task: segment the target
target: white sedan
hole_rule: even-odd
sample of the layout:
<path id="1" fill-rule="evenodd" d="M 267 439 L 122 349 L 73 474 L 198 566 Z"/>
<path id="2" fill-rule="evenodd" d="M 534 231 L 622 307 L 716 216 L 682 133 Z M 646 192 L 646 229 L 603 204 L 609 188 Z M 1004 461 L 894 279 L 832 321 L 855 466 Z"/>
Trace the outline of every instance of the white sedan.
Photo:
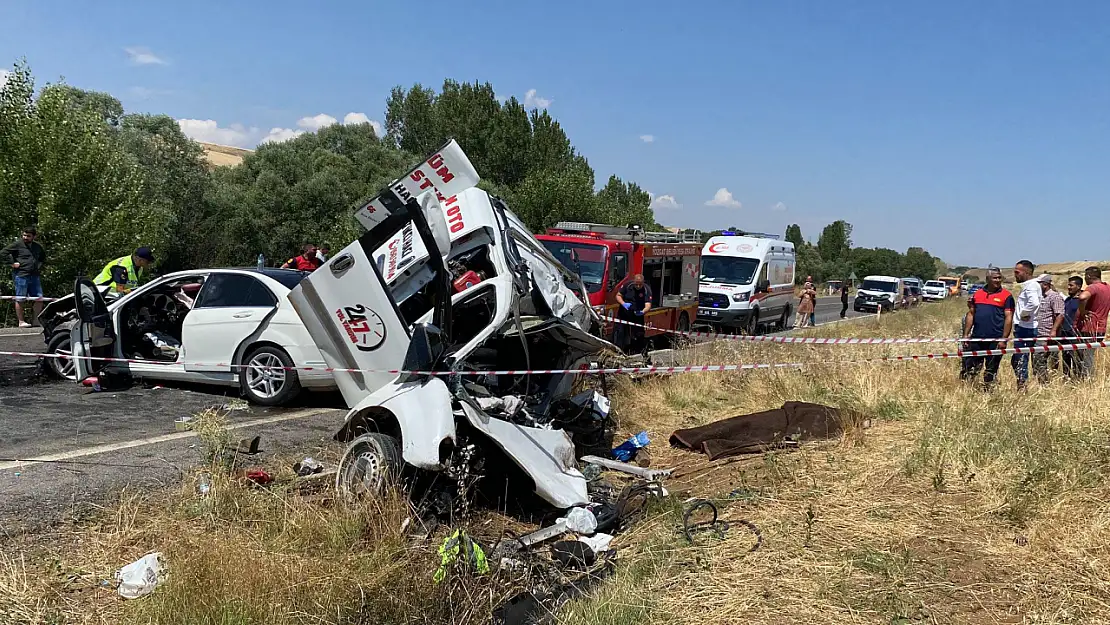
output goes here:
<path id="1" fill-rule="evenodd" d="M 283 405 L 292 401 L 303 389 L 335 389 L 334 375 L 321 369 L 328 366 L 288 299 L 288 294 L 308 273 L 278 269 L 210 269 L 179 272 L 163 276 L 108 304 L 101 289 L 86 279 L 77 280 L 74 299 L 67 304 L 70 311 L 75 308 L 76 323 L 51 324 L 47 331 L 48 351 L 65 354 L 72 345 L 73 360 L 59 359 L 52 368 L 60 375 L 80 381 L 100 372 L 123 372 L 142 379 L 238 386 L 249 401 L 264 405 Z M 121 359 L 127 362 L 88 360 L 81 356 Z M 295 370 L 306 366 L 320 370 Z"/>

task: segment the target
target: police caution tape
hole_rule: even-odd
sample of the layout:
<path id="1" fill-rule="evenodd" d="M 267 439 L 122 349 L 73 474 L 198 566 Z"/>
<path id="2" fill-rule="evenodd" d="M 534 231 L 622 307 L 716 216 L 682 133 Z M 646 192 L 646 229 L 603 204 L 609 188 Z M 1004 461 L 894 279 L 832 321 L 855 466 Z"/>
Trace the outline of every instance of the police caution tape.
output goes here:
<path id="1" fill-rule="evenodd" d="M 1076 343 L 1093 340 L 1090 337 L 1036 337 L 1020 339 L 986 338 L 936 338 L 932 337 L 914 338 L 832 338 L 753 335 L 741 335 L 696 331 L 682 331 L 638 323 L 603 315 L 601 317 L 604 321 L 687 337 L 746 342 L 822 345 L 885 345 L 955 343 L 959 342 L 976 343 L 986 343 L 1007 341 Z"/>
<path id="2" fill-rule="evenodd" d="M 1105 348 L 1108 342 L 1102 340 L 1071 344 L 1039 346 L 892 356 L 842 361 L 828 360 L 810 362 L 729 364 L 672 366 L 610 367 L 582 367 L 574 369 L 545 369 L 466 371 L 431 371 L 388 369 L 361 369 L 318 367 L 261 367 L 250 364 L 251 369 L 264 369 L 290 371 L 321 371 L 331 373 L 379 373 L 439 376 L 459 376 L 480 377 L 492 375 L 616 374 L 674 374 L 788 368 L 803 368 L 809 366 L 852 365 L 875 363 L 954 359 L 969 357 L 1003 356 L 1010 354 L 1025 354 L 1089 350 Z M 80 359 L 104 362 L 153 364 L 228 367 L 233 369 L 248 368 L 246 364 L 157 362 L 148 360 L 35 353 L 31 352 L 0 351 L 0 356 Z"/>

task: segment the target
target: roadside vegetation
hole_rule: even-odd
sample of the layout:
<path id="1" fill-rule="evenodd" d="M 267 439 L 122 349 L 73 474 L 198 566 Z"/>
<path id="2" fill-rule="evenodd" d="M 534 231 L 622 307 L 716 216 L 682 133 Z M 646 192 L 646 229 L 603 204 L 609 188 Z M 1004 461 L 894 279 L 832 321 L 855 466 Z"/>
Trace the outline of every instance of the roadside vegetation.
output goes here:
<path id="1" fill-rule="evenodd" d="M 1058 379 L 1019 395 L 1006 362 L 998 391 L 986 395 L 956 381 L 958 361 L 858 362 L 886 355 L 954 351 L 954 344 L 903 346 L 806 346 L 720 343 L 689 348 L 693 363 L 808 362 L 805 368 L 617 379 L 612 403 L 623 435 L 648 430 L 653 467 L 676 467 L 666 484 L 673 496 L 616 539 L 617 571 L 590 594 L 560 607 L 555 622 L 568 624 L 711 623 L 1089 623 L 1110 621 L 1110 383 L 1104 354 L 1093 381 L 1071 386 Z M 276 486 L 259 489 L 213 468 L 212 489 L 202 497 L 191 479 L 172 492 L 124 495 L 89 517 L 46 535 L 7 537 L 0 554 L 0 623 L 178 623 L 201 624 L 370 623 L 486 623 L 493 608 L 528 583 L 526 579 L 497 573 L 433 584 L 442 532 L 426 542 L 403 530 L 408 504 L 396 497 L 350 504 L 296 487 L 287 468 L 276 472 Z M 665 444 L 672 430 L 778 406 L 790 399 L 837 405 L 845 415 L 845 433 L 836 439 L 715 463 Z M 952 337 L 958 329 L 959 301 L 807 331 L 810 336 Z M 150 596 L 125 603 L 99 583 L 120 566 L 156 549 L 165 553 L 171 577 Z M 682 501 L 689 497 L 713 498 L 731 527 L 723 538 L 700 533 L 690 545 L 681 534 Z M 488 542 L 506 528 L 525 529 L 520 521 L 483 511 L 466 522 L 471 535 Z M 203 440 L 219 447 L 218 419 Z M 755 536 L 739 519 L 758 527 L 763 542 L 754 552 Z"/>

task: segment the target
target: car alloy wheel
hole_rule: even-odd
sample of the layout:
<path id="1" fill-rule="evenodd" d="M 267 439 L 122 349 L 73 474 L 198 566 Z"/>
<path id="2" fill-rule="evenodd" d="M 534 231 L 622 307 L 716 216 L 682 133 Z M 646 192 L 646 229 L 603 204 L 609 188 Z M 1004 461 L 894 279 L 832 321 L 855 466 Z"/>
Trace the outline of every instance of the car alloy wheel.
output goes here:
<path id="1" fill-rule="evenodd" d="M 69 357 L 72 355 L 70 337 L 68 332 L 58 332 L 48 346 L 47 353 L 59 356 L 48 358 L 46 363 L 51 374 L 61 379 L 76 380 L 77 376 L 75 362 Z"/>
<path id="2" fill-rule="evenodd" d="M 246 364 L 246 382 L 252 393 L 263 399 L 271 399 L 280 394 L 286 384 L 287 372 L 283 369 L 284 364 L 275 354 L 268 352 L 260 352 L 253 355 Z"/>

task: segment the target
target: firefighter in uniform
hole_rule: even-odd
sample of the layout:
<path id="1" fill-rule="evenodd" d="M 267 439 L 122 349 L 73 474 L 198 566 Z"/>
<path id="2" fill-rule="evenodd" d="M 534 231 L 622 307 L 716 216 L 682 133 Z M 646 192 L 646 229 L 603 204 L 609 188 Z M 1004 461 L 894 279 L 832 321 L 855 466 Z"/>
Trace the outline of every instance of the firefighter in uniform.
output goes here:
<path id="1" fill-rule="evenodd" d="M 113 293 L 117 295 L 126 294 L 139 285 L 140 281 L 146 276 L 146 268 L 153 264 L 154 258 L 150 248 L 145 246 L 137 249 L 133 254 L 118 258 L 108 263 L 93 281 L 97 285 L 114 285 Z"/>
<path id="2" fill-rule="evenodd" d="M 617 344 L 628 353 L 638 353 L 646 349 L 645 332 L 645 315 L 652 307 L 653 294 L 649 285 L 645 284 L 643 274 L 636 274 L 631 282 L 625 285 L 616 296 L 618 307 L 618 318 L 629 323 L 618 325 L 622 331 L 617 340 Z"/>

